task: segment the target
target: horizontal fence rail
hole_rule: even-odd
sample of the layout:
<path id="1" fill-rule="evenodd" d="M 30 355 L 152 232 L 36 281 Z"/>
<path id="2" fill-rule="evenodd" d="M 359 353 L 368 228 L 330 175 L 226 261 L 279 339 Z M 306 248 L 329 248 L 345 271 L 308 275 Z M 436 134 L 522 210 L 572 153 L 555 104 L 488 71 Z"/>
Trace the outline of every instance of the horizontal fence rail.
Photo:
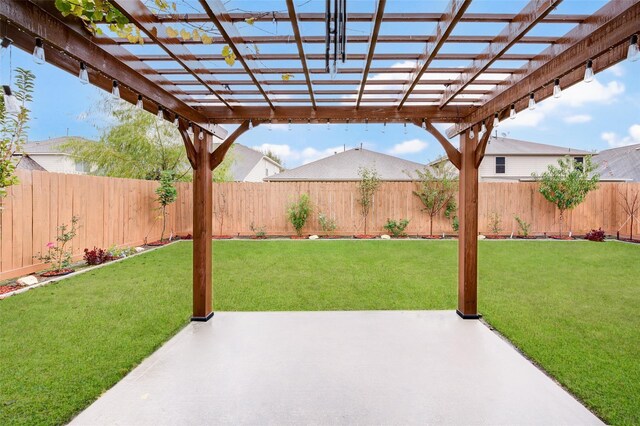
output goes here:
<path id="1" fill-rule="evenodd" d="M 0 279 L 6 279 L 42 270 L 46 267 L 34 258 L 37 253 L 45 251 L 47 243 L 55 241 L 56 227 L 70 223 L 73 215 L 80 217 L 78 236 L 71 242 L 74 258 L 81 259 L 84 248 L 137 245 L 160 239 L 161 223 L 155 191 L 158 182 L 29 171 L 19 171 L 20 184 L 10 188 L 0 213 Z M 304 235 L 323 234 L 317 217 L 321 212 L 336 222 L 335 235 L 364 234 L 364 222 L 358 202 L 357 184 L 353 182 L 273 182 L 269 183 L 214 183 L 212 224 L 214 235 L 237 236 L 253 236 L 252 228 L 263 228 L 267 235 L 282 236 L 296 233 L 286 217 L 287 206 L 304 193 L 309 194 L 314 211 L 303 230 Z M 530 231 L 533 235 L 558 234 L 559 215 L 555 208 L 541 196 L 536 182 L 508 183 L 488 183 L 479 183 L 479 232 L 491 235 L 491 217 L 497 215 L 501 222 L 501 234 L 508 235 L 518 232 L 515 215 L 532 224 Z M 622 205 L 624 194 L 640 193 L 640 183 L 600 183 L 599 188 L 588 195 L 584 203 L 566 214 L 563 230 L 581 236 L 594 228 L 601 228 L 611 235 L 628 236 L 631 230 Z M 377 235 L 387 232 L 382 228 L 388 219 L 410 219 L 406 232 L 410 235 L 429 235 L 429 218 L 420 201 L 412 192 L 418 188 L 411 182 L 386 182 L 379 187 L 367 221 L 367 233 Z M 192 229 L 192 183 L 178 183 L 178 200 L 169 207 L 167 232 L 180 235 L 189 234 Z M 441 213 L 434 218 L 433 234 L 455 234 L 451 221 Z M 633 234 L 640 236 L 640 220 L 635 220 Z"/>

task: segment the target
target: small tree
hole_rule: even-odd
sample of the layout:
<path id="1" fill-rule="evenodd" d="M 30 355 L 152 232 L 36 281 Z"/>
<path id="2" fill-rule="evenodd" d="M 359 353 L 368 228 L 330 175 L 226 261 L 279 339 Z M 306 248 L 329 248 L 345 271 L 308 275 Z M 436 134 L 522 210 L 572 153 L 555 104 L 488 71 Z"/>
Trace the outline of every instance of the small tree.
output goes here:
<path id="1" fill-rule="evenodd" d="M 27 107 L 32 98 L 35 76 L 31 71 L 20 68 L 16 68 L 15 86 L 14 95 L 20 104 L 19 112 L 15 113 L 11 113 L 7 112 L 3 97 L 0 97 L 0 207 L 4 197 L 7 195 L 7 188 L 18 183 L 18 179 L 15 174 L 16 164 L 14 156 L 22 152 L 22 147 L 26 140 L 27 136 L 28 124 L 30 117 L 30 111 Z"/>
<path id="2" fill-rule="evenodd" d="M 498 212 L 494 211 L 489 214 L 488 220 L 489 218 L 489 226 L 491 230 L 494 235 L 498 235 L 502 230 L 502 223 L 501 216 Z"/>
<path id="3" fill-rule="evenodd" d="M 418 190 L 412 192 L 420 199 L 424 206 L 423 210 L 429 215 L 430 221 L 430 227 L 429 234 L 433 235 L 433 218 L 444 209 L 445 216 L 449 217 L 456 209 L 455 195 L 457 190 L 457 177 L 448 162 L 439 162 L 430 167 L 425 167 L 423 171 L 415 170 L 420 180 L 417 182 Z"/>
<path id="4" fill-rule="evenodd" d="M 167 207 L 170 204 L 176 201 L 177 197 L 177 191 L 175 187 L 175 173 L 171 171 L 162 171 L 160 178 L 160 184 L 156 191 L 157 196 L 156 201 L 160 204 L 160 208 L 162 213 L 162 229 L 160 241 L 164 241 L 164 234 L 166 229 Z"/>
<path id="5" fill-rule="evenodd" d="M 39 253 L 34 257 L 40 261 L 46 263 L 51 264 L 52 267 L 51 272 L 61 272 L 71 265 L 72 251 L 66 248 L 67 244 L 77 235 L 77 231 L 79 218 L 73 215 L 70 229 L 67 224 L 60 225 L 57 229 L 56 242 L 49 242 L 46 244 L 47 252 L 44 254 Z"/>
<path id="6" fill-rule="evenodd" d="M 574 208 L 578 205 L 583 202 L 589 192 L 597 188 L 597 184 L 599 180 L 599 175 L 594 172 L 596 167 L 592 161 L 591 156 L 585 156 L 583 164 L 576 163 L 573 159 L 568 156 L 558 160 L 558 166 L 549 165 L 547 171 L 540 176 L 533 174 L 532 176 L 540 181 L 540 186 L 539 191 L 547 200 L 555 205 L 558 209 L 560 214 L 559 225 L 560 236 L 562 236 L 564 215 L 566 211 Z"/>
<path id="7" fill-rule="evenodd" d="M 335 230 L 337 226 L 336 220 L 329 217 L 323 213 L 319 213 L 318 217 L 319 223 L 321 228 L 325 234 L 325 235 L 329 235 L 333 233 Z"/>
<path id="8" fill-rule="evenodd" d="M 638 199 L 638 193 L 637 191 L 632 198 L 628 192 L 621 193 L 624 202 L 620 203 L 628 217 L 627 221 L 630 220 L 630 240 L 633 240 L 633 234 L 634 220 L 637 213 L 640 209 L 640 203 Z"/>
<path id="9" fill-rule="evenodd" d="M 359 198 L 357 200 L 361 207 L 361 211 L 364 221 L 364 234 L 367 235 L 367 218 L 373 202 L 375 193 L 376 193 L 380 185 L 380 177 L 375 167 L 368 168 L 360 166 L 358 170 L 358 175 L 360 176 L 360 180 L 358 183 L 358 188 Z"/>
<path id="10" fill-rule="evenodd" d="M 514 217 L 519 227 L 518 234 L 524 236 L 522 237 L 527 237 L 529 236 L 530 228 L 531 224 L 527 222 L 523 219 L 516 215 Z"/>
<path id="11" fill-rule="evenodd" d="M 292 224 L 295 229 L 298 236 L 302 236 L 302 229 L 311 213 L 311 203 L 308 194 L 302 194 L 296 202 L 291 203 L 288 207 L 287 211 L 287 215 L 289 220 Z"/>

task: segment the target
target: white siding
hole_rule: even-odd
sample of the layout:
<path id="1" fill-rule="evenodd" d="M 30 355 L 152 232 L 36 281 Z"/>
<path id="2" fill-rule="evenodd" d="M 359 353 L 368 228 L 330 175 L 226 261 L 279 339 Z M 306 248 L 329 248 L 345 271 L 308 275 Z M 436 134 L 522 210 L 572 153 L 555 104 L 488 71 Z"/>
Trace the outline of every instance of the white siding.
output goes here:
<path id="1" fill-rule="evenodd" d="M 33 153 L 28 155 L 35 161 L 42 166 L 45 170 L 49 172 L 71 174 L 86 174 L 83 172 L 76 171 L 76 163 L 72 158 L 64 154 L 45 154 Z"/>
<path id="2" fill-rule="evenodd" d="M 564 156 L 511 156 L 505 155 L 505 174 L 496 174 L 496 156 L 492 155 L 486 155 L 479 168 L 480 181 L 493 181 L 518 180 L 524 178 L 530 178 L 533 173 L 540 174 L 546 171 L 549 165 L 557 165 L 557 160 Z"/>
<path id="3" fill-rule="evenodd" d="M 244 180 L 246 182 L 262 182 L 265 177 L 274 175 L 281 172 L 283 169 L 277 166 L 263 157 L 253 168 L 247 175 Z"/>

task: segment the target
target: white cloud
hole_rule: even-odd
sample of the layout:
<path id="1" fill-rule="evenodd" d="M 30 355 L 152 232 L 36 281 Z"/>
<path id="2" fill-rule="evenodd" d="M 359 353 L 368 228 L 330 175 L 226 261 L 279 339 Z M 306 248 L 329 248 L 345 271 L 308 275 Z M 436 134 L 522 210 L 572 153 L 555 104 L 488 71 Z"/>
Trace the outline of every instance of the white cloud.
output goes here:
<path id="1" fill-rule="evenodd" d="M 621 77 L 625 74 L 625 70 L 621 63 L 619 63 L 612 66 L 605 71 L 608 72 L 612 74 L 616 77 Z"/>
<path id="2" fill-rule="evenodd" d="M 589 83 L 581 82 L 563 91 L 561 97 L 557 99 L 553 98 L 548 98 L 536 105 L 536 109 L 532 111 L 526 110 L 519 112 L 514 120 L 507 119 L 501 123 L 501 127 L 507 128 L 520 127 L 537 127 L 552 113 L 556 115 L 565 116 L 564 121 L 569 122 L 571 115 L 587 117 L 587 114 L 570 114 L 577 108 L 595 105 L 609 105 L 615 102 L 625 90 L 625 86 L 621 83 L 617 81 L 612 81 L 606 84 L 602 84 L 597 79 Z"/>
<path id="3" fill-rule="evenodd" d="M 601 138 L 608 143 L 609 147 L 619 147 L 634 144 L 640 143 L 640 124 L 633 124 L 628 130 L 628 135 L 623 137 L 619 137 L 615 132 L 604 132 L 601 134 Z"/>
<path id="4" fill-rule="evenodd" d="M 288 144 L 273 144 L 265 143 L 251 148 L 264 152 L 269 150 L 280 157 L 287 164 L 306 164 L 313 161 L 332 155 L 337 152 L 342 152 L 344 148 L 343 146 L 332 147 L 319 150 L 312 147 L 307 147 L 303 149 L 299 150 L 292 149 Z"/>
<path id="5" fill-rule="evenodd" d="M 581 123 L 585 123 L 591 121 L 593 117 L 591 115 L 585 114 L 575 114 L 577 115 L 573 115 L 565 117 L 562 119 L 567 123 L 572 124 Z"/>
<path id="6" fill-rule="evenodd" d="M 428 143 L 422 140 L 418 139 L 412 139 L 394 145 L 387 153 L 393 154 L 397 154 L 399 155 L 404 154 L 417 153 L 422 151 L 428 147 Z"/>

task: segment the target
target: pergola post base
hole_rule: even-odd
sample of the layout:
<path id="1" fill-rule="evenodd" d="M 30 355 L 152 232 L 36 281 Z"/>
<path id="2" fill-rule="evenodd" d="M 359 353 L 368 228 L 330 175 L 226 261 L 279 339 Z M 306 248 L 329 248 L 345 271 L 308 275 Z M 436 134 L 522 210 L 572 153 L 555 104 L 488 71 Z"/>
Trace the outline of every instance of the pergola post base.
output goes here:
<path id="1" fill-rule="evenodd" d="M 214 312 L 210 312 L 209 314 L 203 317 L 197 316 L 192 316 L 190 320 L 193 322 L 206 322 L 211 319 L 214 315 Z"/>
<path id="2" fill-rule="evenodd" d="M 456 313 L 463 319 L 467 320 L 468 319 L 479 319 L 483 316 L 482 315 L 477 313 L 475 314 L 465 314 L 460 311 L 461 310 L 456 309 Z"/>

